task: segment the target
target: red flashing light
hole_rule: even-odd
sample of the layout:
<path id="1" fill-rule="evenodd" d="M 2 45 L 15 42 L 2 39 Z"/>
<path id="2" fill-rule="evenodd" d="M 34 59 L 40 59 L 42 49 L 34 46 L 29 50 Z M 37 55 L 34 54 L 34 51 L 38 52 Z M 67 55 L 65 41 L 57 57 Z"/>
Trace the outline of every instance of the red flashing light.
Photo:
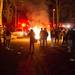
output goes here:
<path id="1" fill-rule="evenodd" d="M 30 21 L 27 19 L 19 19 L 18 23 L 17 28 L 23 29 L 23 31 L 28 31 L 30 28 Z"/>

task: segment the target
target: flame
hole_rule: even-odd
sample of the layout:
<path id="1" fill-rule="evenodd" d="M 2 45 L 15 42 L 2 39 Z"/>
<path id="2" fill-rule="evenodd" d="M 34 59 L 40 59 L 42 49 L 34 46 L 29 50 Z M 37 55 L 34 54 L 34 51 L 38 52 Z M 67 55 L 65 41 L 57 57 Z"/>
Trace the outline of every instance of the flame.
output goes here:
<path id="1" fill-rule="evenodd" d="M 47 40 L 51 41 L 51 34 L 48 30 L 48 35 L 49 33 Z"/>
<path id="2" fill-rule="evenodd" d="M 40 34 L 39 36 L 41 28 L 42 27 L 35 26 L 31 29 L 33 29 L 35 33 L 35 37 L 36 39 L 40 39 Z M 48 33 L 49 34 L 47 40 L 51 40 L 51 35 L 49 30 Z"/>
<path id="3" fill-rule="evenodd" d="M 40 29 L 36 26 L 34 27 L 33 28 L 33 29 L 35 33 L 35 37 L 36 39 L 40 39 L 40 34 L 39 36 L 40 32 Z"/>

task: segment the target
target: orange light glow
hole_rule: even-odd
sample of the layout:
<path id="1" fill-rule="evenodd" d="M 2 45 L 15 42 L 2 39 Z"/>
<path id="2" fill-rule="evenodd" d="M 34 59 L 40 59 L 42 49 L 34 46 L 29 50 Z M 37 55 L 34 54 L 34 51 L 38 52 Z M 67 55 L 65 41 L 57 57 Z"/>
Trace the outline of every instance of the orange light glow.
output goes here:
<path id="1" fill-rule="evenodd" d="M 22 23 L 22 27 L 25 27 L 27 25 L 24 23 Z"/>
<path id="2" fill-rule="evenodd" d="M 33 26 L 33 29 L 35 33 L 35 37 L 36 39 L 40 39 L 40 35 L 39 37 L 40 31 L 40 27 L 39 29 L 36 25 L 34 28 Z"/>
<path id="3" fill-rule="evenodd" d="M 37 26 L 36 26 L 31 29 L 33 29 L 35 33 L 35 37 L 36 39 L 40 39 L 40 30 L 42 29 Z M 49 31 L 48 30 L 48 35 L 49 33 L 47 40 L 51 40 L 51 35 Z"/>
<path id="4" fill-rule="evenodd" d="M 18 36 L 23 36 L 25 34 L 22 32 L 17 33 L 20 35 Z"/>

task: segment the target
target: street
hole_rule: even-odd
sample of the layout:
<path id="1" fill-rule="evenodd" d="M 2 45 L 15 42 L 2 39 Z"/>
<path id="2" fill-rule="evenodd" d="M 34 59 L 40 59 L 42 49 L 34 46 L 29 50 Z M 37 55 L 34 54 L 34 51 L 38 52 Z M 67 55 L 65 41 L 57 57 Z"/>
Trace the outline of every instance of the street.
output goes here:
<path id="1" fill-rule="evenodd" d="M 35 42 L 35 49 L 33 54 L 32 55 L 29 51 L 29 40 L 28 38 L 25 38 L 21 39 L 15 39 L 11 40 L 11 43 L 10 50 L 7 49 L 2 47 L 0 53 L 0 67 L 1 65 L 0 70 L 1 75 L 15 75 L 13 74 L 20 75 L 75 75 L 74 72 L 75 74 L 75 61 L 71 59 L 71 53 L 68 53 L 66 49 L 67 48 L 56 47 L 58 46 L 53 47 L 49 46 L 51 45 L 49 41 L 48 43 L 48 47 L 47 48 L 45 47 L 40 47 L 39 42 L 39 40 L 36 44 Z"/>
<path id="2" fill-rule="evenodd" d="M 0 0 L 0 75 L 75 75 L 75 8 L 74 10 L 75 4 L 75 0 Z M 41 46 L 41 42 L 42 40 L 42 44 Z M 30 48 L 32 47 L 33 49 Z"/>

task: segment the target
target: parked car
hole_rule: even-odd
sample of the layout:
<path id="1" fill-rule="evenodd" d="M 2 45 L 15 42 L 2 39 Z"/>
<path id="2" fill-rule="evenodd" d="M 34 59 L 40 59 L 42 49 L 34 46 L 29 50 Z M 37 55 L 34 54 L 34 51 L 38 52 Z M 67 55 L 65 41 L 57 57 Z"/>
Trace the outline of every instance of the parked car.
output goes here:
<path id="1" fill-rule="evenodd" d="M 16 31 L 11 33 L 11 37 L 12 39 L 19 38 L 23 38 L 24 36 L 24 32 L 22 30 L 18 30 Z"/>

